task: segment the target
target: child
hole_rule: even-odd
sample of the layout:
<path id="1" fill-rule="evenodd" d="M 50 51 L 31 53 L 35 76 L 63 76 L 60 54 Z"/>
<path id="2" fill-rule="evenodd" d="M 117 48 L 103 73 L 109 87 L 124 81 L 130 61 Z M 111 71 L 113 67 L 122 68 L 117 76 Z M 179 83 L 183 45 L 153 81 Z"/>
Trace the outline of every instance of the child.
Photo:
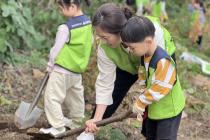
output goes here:
<path id="1" fill-rule="evenodd" d="M 45 112 L 48 120 L 52 127 L 47 129 L 43 128 L 39 131 L 46 134 L 50 134 L 56 137 L 60 134 L 64 133 L 66 130 L 65 126 L 69 127 L 73 129 L 79 126 L 76 122 L 81 121 L 84 116 L 84 90 L 82 84 L 82 79 L 81 75 L 85 70 L 87 66 L 89 59 L 91 51 L 92 41 L 92 28 L 90 19 L 85 15 L 83 13 L 81 9 L 81 0 L 58 0 L 59 7 L 63 15 L 69 18 L 67 22 L 59 26 L 58 29 L 54 46 L 50 52 L 50 57 L 47 70 L 50 74 L 49 80 L 46 89 L 44 98 L 45 106 Z M 61 106 L 64 102 L 69 112 L 68 116 L 71 120 L 64 117 Z"/>
<path id="2" fill-rule="evenodd" d="M 178 77 L 176 71 L 176 65 L 172 58 L 161 48 L 157 46 L 154 40 L 155 27 L 151 21 L 145 17 L 137 17 L 137 16 L 129 19 L 128 21 L 120 33 L 122 41 L 125 44 L 131 49 L 134 54 L 143 60 L 143 64 L 145 69 L 146 81 L 146 89 L 138 98 L 135 102 L 133 106 L 133 112 L 139 115 L 143 115 L 145 111 L 149 114 L 144 118 L 142 126 L 143 130 L 141 131 L 147 140 L 162 139 L 172 140 L 176 140 L 182 112 L 185 104 L 185 100 L 183 92 L 180 85 Z"/>
<path id="3" fill-rule="evenodd" d="M 196 42 L 198 44 L 198 48 L 201 49 L 202 43 L 203 33 L 203 29 L 205 22 L 206 18 L 205 20 L 205 11 L 206 13 L 205 8 L 203 2 L 200 0 L 193 0 L 190 2 L 192 3 L 188 5 L 188 9 L 191 14 L 192 14 L 191 25 L 192 26 L 191 29 L 189 36 L 189 37 L 192 41 L 194 43 Z"/>

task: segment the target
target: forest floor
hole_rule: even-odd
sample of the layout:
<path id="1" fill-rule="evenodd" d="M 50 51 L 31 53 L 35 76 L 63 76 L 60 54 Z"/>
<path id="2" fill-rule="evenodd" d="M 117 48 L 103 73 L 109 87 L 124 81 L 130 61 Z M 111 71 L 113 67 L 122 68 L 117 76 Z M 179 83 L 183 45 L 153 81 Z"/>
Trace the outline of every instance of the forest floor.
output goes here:
<path id="1" fill-rule="evenodd" d="M 19 130 L 14 124 L 14 114 L 21 100 L 22 101 L 31 102 L 36 94 L 35 90 L 36 91 L 40 81 L 44 74 L 36 69 L 31 69 L 26 70 L 26 67 L 22 67 L 19 71 L 15 70 L 12 66 L 2 66 L 0 71 L 2 79 L 1 80 L 5 86 L 4 93 L 1 93 L 1 97 L 0 118 L 0 140 L 25 140 L 36 139 L 26 134 L 27 130 Z M 187 103 L 185 111 L 187 115 L 186 117 L 182 119 L 181 124 L 178 135 L 178 140 L 208 140 L 210 137 L 210 114 L 203 109 L 210 104 L 210 102 L 201 100 L 197 98 L 193 95 L 191 95 L 190 91 L 185 91 L 187 99 Z M 137 140 L 144 139 L 140 132 L 140 127 L 141 122 L 138 122 L 134 119 L 130 118 L 121 122 L 117 122 L 109 125 L 112 129 L 118 129 L 125 135 L 127 139 L 132 140 Z M 205 92 L 198 94 L 208 94 L 205 96 L 210 96 L 210 78 L 202 75 L 198 75 L 190 77 L 186 77 L 187 79 L 193 87 L 205 90 Z M 131 88 L 127 97 L 116 113 L 120 113 L 124 111 L 127 103 L 133 95 L 137 94 L 139 91 L 137 84 Z M 45 115 L 43 114 L 39 120 L 33 128 L 37 130 L 42 127 L 47 127 L 48 125 Z M 91 101 L 87 100 L 86 112 L 90 112 L 93 108 L 92 104 L 94 99 Z M 190 108 L 199 108 L 199 110 L 192 112 Z M 75 139 L 75 136 L 70 138 L 64 138 L 67 139 Z M 92 98 L 95 96 L 91 96 L 87 98 Z"/>

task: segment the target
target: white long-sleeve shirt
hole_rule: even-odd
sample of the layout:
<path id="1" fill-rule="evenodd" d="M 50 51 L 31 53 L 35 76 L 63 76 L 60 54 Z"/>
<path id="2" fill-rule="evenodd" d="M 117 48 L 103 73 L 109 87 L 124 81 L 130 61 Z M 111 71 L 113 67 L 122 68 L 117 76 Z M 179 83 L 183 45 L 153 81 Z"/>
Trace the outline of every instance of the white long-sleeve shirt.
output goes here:
<path id="1" fill-rule="evenodd" d="M 48 66 L 49 67 L 54 71 L 65 74 L 71 74 L 71 72 L 69 72 L 69 71 L 62 68 L 56 65 L 55 64 L 55 60 L 61 49 L 64 47 L 65 43 L 69 42 L 70 34 L 68 26 L 64 24 L 63 24 L 58 27 L 56 35 L 55 42 L 52 48 L 51 48 L 49 57 Z"/>
<path id="2" fill-rule="evenodd" d="M 97 57 L 98 55 L 97 62 L 99 73 L 99 74 L 97 78 L 95 86 L 96 88 L 96 104 L 110 105 L 113 103 L 112 94 L 114 88 L 114 84 L 116 77 L 116 64 L 110 59 L 108 57 L 103 49 L 99 46 L 98 48 Z M 156 30 L 155 33 L 155 38 L 154 38 L 157 45 L 163 48 L 165 48 L 164 37 L 163 31 L 159 24 L 154 24 Z"/>

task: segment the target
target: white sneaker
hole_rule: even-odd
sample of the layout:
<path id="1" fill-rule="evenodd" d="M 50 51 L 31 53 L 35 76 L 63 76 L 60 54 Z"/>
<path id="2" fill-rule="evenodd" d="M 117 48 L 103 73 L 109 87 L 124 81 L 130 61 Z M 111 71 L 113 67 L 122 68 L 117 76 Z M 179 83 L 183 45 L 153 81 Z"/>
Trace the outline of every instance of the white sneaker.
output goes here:
<path id="1" fill-rule="evenodd" d="M 65 127 L 67 127 L 71 129 L 71 125 L 73 124 L 72 120 L 65 117 L 64 116 L 63 122 L 64 120 Z"/>
<path id="2" fill-rule="evenodd" d="M 60 136 L 66 132 L 66 128 L 64 127 L 57 128 L 51 127 L 52 128 L 48 128 L 44 129 L 46 128 L 42 128 L 38 131 L 45 134 L 49 134 L 56 138 Z"/>
<path id="3" fill-rule="evenodd" d="M 65 117 L 64 116 L 64 120 L 63 120 L 65 124 L 65 127 L 67 127 L 71 129 L 75 129 L 80 127 L 79 123 L 78 125 L 77 122 L 72 120 L 73 119 L 69 119 Z"/>

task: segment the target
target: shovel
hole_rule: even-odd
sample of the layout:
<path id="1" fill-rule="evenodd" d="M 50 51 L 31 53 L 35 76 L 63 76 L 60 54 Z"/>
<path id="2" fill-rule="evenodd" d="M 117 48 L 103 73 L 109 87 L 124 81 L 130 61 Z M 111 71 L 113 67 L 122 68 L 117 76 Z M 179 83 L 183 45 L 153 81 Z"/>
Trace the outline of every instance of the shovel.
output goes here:
<path id="1" fill-rule="evenodd" d="M 16 126 L 20 129 L 25 129 L 33 126 L 41 115 L 43 111 L 44 110 L 42 110 L 36 106 L 38 102 L 42 95 L 42 92 L 47 82 L 49 77 L 49 73 L 46 73 L 42 81 L 37 94 L 32 103 L 27 103 L 23 101 L 21 101 L 21 103 L 18 109 L 16 110 L 15 115 L 14 121 Z"/>

